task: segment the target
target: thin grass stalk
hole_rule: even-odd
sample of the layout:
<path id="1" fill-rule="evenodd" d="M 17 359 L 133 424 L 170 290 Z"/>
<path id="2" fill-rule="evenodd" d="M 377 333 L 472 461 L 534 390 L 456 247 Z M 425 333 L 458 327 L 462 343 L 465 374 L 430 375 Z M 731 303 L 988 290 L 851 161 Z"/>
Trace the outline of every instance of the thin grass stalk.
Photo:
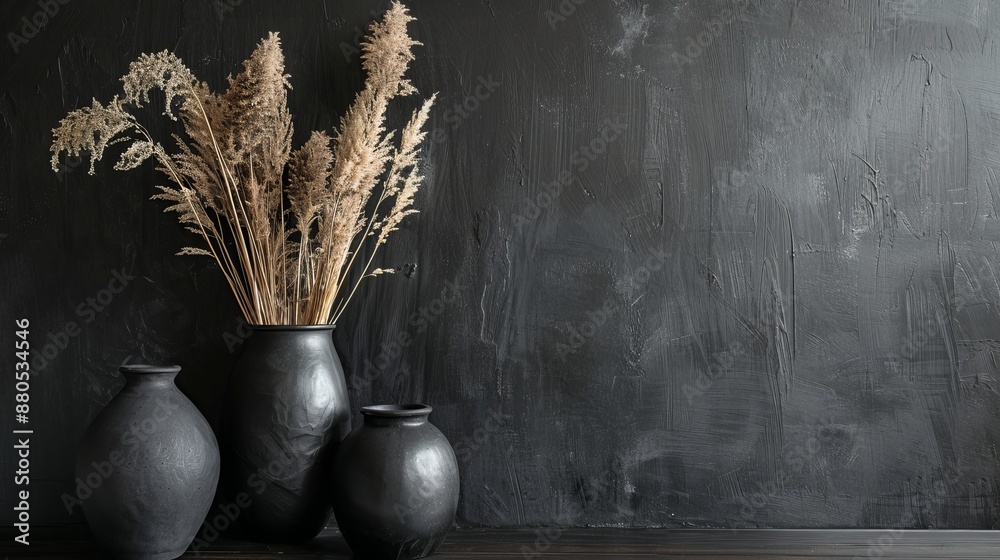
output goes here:
<path id="1" fill-rule="evenodd" d="M 197 221 L 202 236 L 223 273 L 224 277 L 232 290 L 243 313 L 248 315 L 248 310 L 244 301 L 245 297 L 242 284 L 234 281 L 233 272 L 235 272 L 232 267 L 226 267 L 219 257 L 214 245 L 209 236 L 189 195 L 188 200 L 192 214 Z M 158 154 L 157 158 L 171 174 L 175 182 L 183 188 L 186 182 L 181 177 L 171 159 L 163 153 L 162 157 Z M 137 130 L 151 143 L 152 139 L 145 127 L 136 123 Z M 224 249 L 220 252 L 228 257 L 227 253 Z"/>
<path id="2" fill-rule="evenodd" d="M 173 53 L 166 52 L 140 56 L 123 79 L 126 94 L 105 106 L 98 103 L 71 112 L 53 132 L 52 165 L 57 172 L 58 156 L 64 151 L 74 155 L 89 150 L 93 166 L 109 146 L 125 140 L 127 148 L 114 168 L 127 171 L 153 156 L 177 188 L 164 187 L 153 197 L 174 202 L 167 210 L 179 213 L 179 221 L 197 234 L 204 247 L 185 247 L 180 253 L 212 256 L 244 315 L 250 323 L 335 324 L 370 272 L 387 234 L 406 215 L 420 177 L 406 184 L 409 189 L 383 218 L 380 213 L 391 196 L 398 196 L 399 175 L 414 161 L 413 149 L 424 136 L 413 136 L 423 125 L 433 96 L 403 130 L 400 148 L 393 148 L 397 131 L 385 131 L 386 108 L 394 97 L 416 93 L 404 76 L 416 44 L 405 31 L 411 16 L 395 1 L 382 22 L 373 25 L 367 42 L 362 43 L 365 84 L 332 137 L 321 132 L 296 151 L 290 147 L 291 122 L 287 107 L 287 76 L 277 34 L 264 39 L 222 97 L 210 92 Z M 165 115 L 174 120 L 181 116 L 189 142 L 174 134 L 182 151 L 171 157 L 127 111 L 149 102 L 149 92 L 157 88 L 165 92 Z M 291 156 L 295 158 L 297 179 L 282 180 Z M 377 228 L 382 228 L 369 255 L 361 254 Z M 372 210 L 368 199 L 381 181 L 383 187 Z M 294 237 L 286 212 L 295 216 L 299 235 Z M 284 195 L 299 187 L 291 204 L 287 210 Z M 184 102 L 176 117 L 171 106 L 177 98 Z M 365 262 L 356 281 L 351 281 L 353 269 Z M 127 136 L 137 129 L 143 141 Z"/>

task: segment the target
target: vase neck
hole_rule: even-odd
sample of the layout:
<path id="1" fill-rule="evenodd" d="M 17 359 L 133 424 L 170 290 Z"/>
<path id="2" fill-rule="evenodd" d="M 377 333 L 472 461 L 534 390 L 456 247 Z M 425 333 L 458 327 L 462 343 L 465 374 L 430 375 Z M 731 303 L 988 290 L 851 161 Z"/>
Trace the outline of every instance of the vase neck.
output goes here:
<path id="1" fill-rule="evenodd" d="M 312 325 L 302 326 L 262 326 L 252 325 L 249 340 L 261 341 L 266 344 L 271 342 L 292 340 L 311 341 L 332 341 L 333 326 Z"/>
<path id="2" fill-rule="evenodd" d="M 364 424 L 368 426 L 382 427 L 403 426 L 417 426 L 427 423 L 427 416 L 417 417 L 409 417 L 393 418 L 370 416 L 364 416 Z"/>
<path id="3" fill-rule="evenodd" d="M 119 369 L 120 373 L 124 376 L 128 385 L 138 386 L 143 385 L 147 386 L 158 385 L 174 385 L 174 381 L 181 368 L 178 366 L 157 366 L 141 364 L 122 365 Z"/>
<path id="4" fill-rule="evenodd" d="M 403 404 L 399 405 L 377 405 L 362 407 L 365 425 L 381 427 L 392 426 L 416 426 L 426 423 L 432 408 L 422 404 Z"/>
<path id="5" fill-rule="evenodd" d="M 127 383 L 131 385 L 166 385 L 173 384 L 177 374 L 145 374 L 123 373 Z"/>
<path id="6" fill-rule="evenodd" d="M 252 332 L 256 334 L 265 333 L 281 333 L 286 334 L 291 333 L 302 334 L 306 333 L 323 334 L 328 335 L 334 331 L 336 327 L 335 325 L 249 325 Z"/>

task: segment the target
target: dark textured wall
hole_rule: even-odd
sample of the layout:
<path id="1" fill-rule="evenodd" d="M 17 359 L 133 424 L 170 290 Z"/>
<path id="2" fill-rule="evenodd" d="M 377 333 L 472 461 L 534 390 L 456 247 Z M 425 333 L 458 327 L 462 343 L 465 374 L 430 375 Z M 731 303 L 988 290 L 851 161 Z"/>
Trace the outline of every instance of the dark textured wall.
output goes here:
<path id="1" fill-rule="evenodd" d="M 423 400 L 460 455 L 463 480 L 459 522 L 470 525 L 548 524 L 654 526 L 995 528 L 999 525 L 997 353 L 1000 221 L 1000 6 L 993 2 L 845 1 L 432 1 L 411 2 L 419 48 L 411 76 L 422 93 L 440 92 L 427 151 L 428 183 L 416 200 L 421 211 L 394 239 L 381 264 L 407 267 L 407 273 L 368 283 L 337 328 L 336 342 L 348 368 L 352 405 Z M 139 53 L 171 49 L 217 89 L 269 30 L 281 32 L 287 54 L 298 143 L 314 128 L 329 129 L 357 91 L 362 77 L 354 46 L 358 33 L 387 2 L 260 1 L 106 2 L 68 1 L 35 36 L 2 44 L 0 242 L 3 270 L 0 348 L 12 348 L 14 317 L 29 317 L 36 354 L 51 340 L 50 359 L 34 372 L 32 492 L 35 523 L 79 523 L 58 498 L 72 489 L 72 456 L 85 426 L 123 384 L 114 369 L 129 355 L 183 364 L 179 384 L 212 421 L 243 331 L 220 275 L 210 261 L 172 256 L 190 238 L 148 196 L 165 180 L 148 167 L 123 175 L 102 164 L 94 178 L 72 160 L 59 175 L 48 170 L 50 130 L 65 112 L 118 92 L 117 79 Z M 17 34 L 40 8 L 34 0 L 6 2 L 0 30 Z M 11 445 L 0 445 L 5 520 L 9 514 Z M 4 376 L 2 426 L 9 427 L 12 382 Z M 135 277 L 113 295 L 113 273 Z M 417 100 L 407 100 L 393 118 L 397 125 Z"/>

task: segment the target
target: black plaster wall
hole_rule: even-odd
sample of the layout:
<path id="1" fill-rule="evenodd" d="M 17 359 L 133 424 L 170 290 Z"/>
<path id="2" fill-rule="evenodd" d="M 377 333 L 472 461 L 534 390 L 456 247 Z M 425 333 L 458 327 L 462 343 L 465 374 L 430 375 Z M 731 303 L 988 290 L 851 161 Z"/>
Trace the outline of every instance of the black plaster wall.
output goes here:
<path id="1" fill-rule="evenodd" d="M 412 1 L 412 32 L 422 43 L 411 76 L 422 93 L 440 92 L 426 154 L 428 181 L 416 200 L 421 212 L 397 234 L 380 262 L 406 272 L 369 283 L 337 326 L 336 343 L 348 369 L 352 405 L 418 400 L 435 406 L 432 420 L 455 444 L 462 468 L 461 524 L 506 526 L 545 524 L 639 526 L 996 528 L 998 523 L 997 379 L 1000 220 L 1000 4 L 983 1 Z M 129 62 L 141 53 L 172 49 L 217 90 L 268 30 L 282 33 L 298 143 L 313 129 L 330 129 L 362 83 L 355 42 L 384 2 L 221 0 L 138 2 L 66 0 L 35 34 L 22 28 L 43 8 L 34 0 L 14 0 L 0 7 L 2 69 L 0 159 L 0 302 L 0 370 L 12 369 L 14 318 L 30 318 L 33 349 L 40 356 L 31 385 L 33 523 L 83 523 L 79 511 L 68 514 L 59 496 L 72 491 L 74 449 L 88 423 L 124 383 L 114 371 L 128 355 L 182 364 L 179 385 L 215 424 L 227 374 L 246 332 L 220 275 L 209 260 L 172 255 L 192 239 L 149 196 L 165 180 L 148 166 L 128 174 L 67 160 L 59 175 L 48 169 L 50 130 L 67 111 L 115 94 Z M 4 517 L 10 519 L 12 444 L 0 445 Z M 4 375 L 0 426 L 10 433 L 13 380 Z M 398 126 L 416 102 L 409 99 L 392 117 Z"/>

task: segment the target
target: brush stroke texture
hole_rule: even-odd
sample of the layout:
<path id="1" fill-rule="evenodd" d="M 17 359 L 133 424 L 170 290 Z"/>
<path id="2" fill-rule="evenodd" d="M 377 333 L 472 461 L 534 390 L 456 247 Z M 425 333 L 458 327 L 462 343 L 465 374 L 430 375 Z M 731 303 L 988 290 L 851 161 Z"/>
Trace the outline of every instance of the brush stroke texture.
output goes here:
<path id="1" fill-rule="evenodd" d="M 558 1 L 446 1 L 412 4 L 419 48 L 412 78 L 422 92 L 441 92 L 433 121 L 445 138 L 428 146 L 427 186 L 417 198 L 420 214 L 392 239 L 381 266 L 406 266 L 407 273 L 369 283 L 345 315 L 334 336 L 348 372 L 361 372 L 402 331 L 414 337 L 369 385 L 349 382 L 353 406 L 414 400 L 435 406 L 432 420 L 467 457 L 462 463 L 461 524 L 499 526 L 550 524 L 679 527 L 1000 527 L 999 396 L 996 389 L 1000 294 L 1000 45 L 995 43 L 1000 7 L 980 1 L 586 1 L 555 21 Z M 63 510 L 58 495 L 72 490 L 72 454 L 84 428 L 123 383 L 111 373 L 129 355 L 183 364 L 179 385 L 215 423 L 232 359 L 224 335 L 238 332 L 235 309 L 216 270 L 208 262 L 172 256 L 188 239 L 147 197 L 159 179 L 152 170 L 88 177 L 79 167 L 60 181 L 47 169 L 49 130 L 66 111 L 115 92 L 116 79 L 139 53 L 171 48 L 216 89 L 267 31 L 281 31 L 294 87 L 289 101 L 299 132 L 332 126 L 361 82 L 359 60 L 344 60 L 357 34 L 387 2 L 243 2 L 221 11 L 222 2 L 190 0 L 107 5 L 98 10 L 71 1 L 18 54 L 2 49 L 0 214 L 3 320 L 29 316 L 37 346 L 75 315 L 75 305 L 105 285 L 110 270 L 125 267 L 137 278 L 34 382 L 33 519 L 41 524 L 81 523 Z M 421 331 L 410 320 L 452 281 L 463 287 Z M 16 0 L 0 11 L 5 32 L 38 9 L 32 0 Z M 611 122 L 624 128 L 590 159 L 579 152 L 603 135 Z M 470 110 L 481 78 L 501 83 Z M 572 179 L 556 192 L 546 187 L 566 170 Z M 13 329 L 3 328 L 0 347 L 9 348 Z M 12 464 L 11 449 L 3 446 L 0 465 Z M 491 411 L 506 420 L 488 429 Z"/>

